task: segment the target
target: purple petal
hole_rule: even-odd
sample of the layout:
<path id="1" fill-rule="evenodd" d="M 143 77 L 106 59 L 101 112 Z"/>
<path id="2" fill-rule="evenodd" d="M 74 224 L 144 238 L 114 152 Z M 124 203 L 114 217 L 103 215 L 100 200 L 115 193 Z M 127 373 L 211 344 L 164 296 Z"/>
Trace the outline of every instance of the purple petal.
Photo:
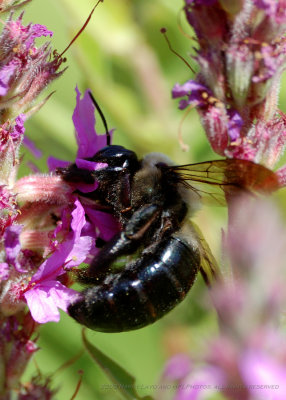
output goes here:
<path id="1" fill-rule="evenodd" d="M 97 210 L 87 207 L 85 207 L 85 211 L 88 216 L 90 220 L 99 231 L 101 236 L 103 240 L 109 241 L 114 235 L 120 231 L 120 226 L 117 220 L 110 214 Z"/>
<path id="2" fill-rule="evenodd" d="M 0 263 L 0 282 L 3 281 L 7 280 L 9 278 L 10 272 L 9 265 L 6 263 Z"/>
<path id="3" fill-rule="evenodd" d="M 96 180 L 95 182 L 91 184 L 79 183 L 76 184 L 75 187 L 77 189 L 81 192 L 84 193 L 89 193 L 93 192 L 97 189 L 98 185 L 98 183 Z"/>
<path id="4" fill-rule="evenodd" d="M 82 229 L 85 224 L 86 220 L 85 217 L 85 213 L 84 209 L 82 205 L 78 199 L 76 199 L 74 203 L 75 207 L 75 208 L 72 212 L 72 219 L 71 226 L 72 230 L 74 233 L 75 237 L 79 237 Z"/>
<path id="5" fill-rule="evenodd" d="M 61 244 L 55 252 L 46 260 L 41 264 L 37 272 L 33 276 L 31 280 L 32 283 L 41 283 L 41 282 L 54 279 L 65 272 L 64 267 L 70 267 L 77 266 L 85 260 L 94 245 L 94 240 L 89 237 L 80 237 L 82 229 L 85 224 L 85 212 L 79 200 L 75 200 L 75 208 L 72 213 L 72 220 L 71 225 L 72 231 L 72 237 Z"/>
<path id="6" fill-rule="evenodd" d="M 225 382 L 226 384 L 224 373 L 218 368 L 210 366 L 205 367 L 200 369 L 193 372 L 194 373 L 189 374 L 187 378 L 180 382 L 179 388 L 174 399 L 175 400 L 197 400 L 205 398 L 214 398 L 214 394 L 218 391 L 217 387 L 225 386 Z M 207 386 L 207 392 L 205 391 Z"/>
<path id="7" fill-rule="evenodd" d="M 254 0 L 254 2 L 255 6 L 261 9 L 265 10 L 268 15 L 271 16 L 275 15 L 277 7 L 278 1 L 276 0 Z"/>
<path id="8" fill-rule="evenodd" d="M 42 284 L 37 285 L 30 290 L 24 293 L 24 296 L 26 300 L 33 319 L 39 323 L 54 322 L 58 322 L 60 319 L 60 314 L 58 308 L 60 308 L 66 312 L 67 308 L 70 303 L 74 298 L 78 296 L 78 292 L 75 291 L 66 287 L 57 281 L 49 281 Z"/>
<path id="9" fill-rule="evenodd" d="M 201 106 L 209 106 L 208 98 L 211 93 L 209 89 L 203 85 L 195 81 L 191 80 L 186 82 L 186 83 L 182 85 L 176 84 L 172 91 L 172 97 L 175 98 L 187 96 L 187 99 L 180 100 L 179 107 L 181 109 L 185 109 L 188 105 Z"/>
<path id="10" fill-rule="evenodd" d="M 42 156 L 42 152 L 36 146 L 33 141 L 26 136 L 25 136 L 23 140 L 23 143 L 26 148 L 37 158 L 41 158 Z"/>
<path id="11" fill-rule="evenodd" d="M 30 170 L 33 174 L 37 174 L 42 172 L 36 164 L 31 161 L 27 161 L 26 164 L 26 165 Z"/>
<path id="12" fill-rule="evenodd" d="M 165 368 L 163 375 L 165 379 L 173 381 L 184 379 L 190 372 L 192 367 L 192 364 L 189 356 L 185 354 L 177 354 L 170 359 L 166 365 Z"/>
<path id="13" fill-rule="evenodd" d="M 70 162 L 68 161 L 61 160 L 51 156 L 49 157 L 48 158 L 47 162 L 49 170 L 49 171 L 53 171 L 58 168 L 65 168 L 69 166 L 70 164 Z"/>
<path id="14" fill-rule="evenodd" d="M 37 37 L 39 37 L 44 36 L 44 37 L 48 36 L 52 37 L 53 36 L 53 32 L 48 30 L 46 26 L 38 24 L 33 24 L 35 25 L 29 25 L 29 34 L 28 38 L 25 43 L 27 49 L 34 45 L 34 42 Z"/>
<path id="15" fill-rule="evenodd" d="M 19 236 L 21 232 L 23 227 L 20 225 L 14 225 L 7 227 L 4 234 L 4 240 L 6 255 L 6 260 L 8 264 L 12 264 L 19 272 L 23 272 L 18 262 L 17 263 L 17 258 L 21 250 L 21 246 L 19 238 Z"/>
<path id="16" fill-rule="evenodd" d="M 95 246 L 95 242 L 94 239 L 88 236 L 85 236 L 78 238 L 76 242 L 74 244 L 72 250 L 69 254 L 66 260 L 65 267 L 66 269 L 69 268 L 75 267 L 86 261 L 87 258 L 89 254 Z"/>
<path id="17" fill-rule="evenodd" d="M 86 169 L 90 171 L 94 171 L 105 168 L 109 165 L 106 163 L 101 163 L 90 161 L 83 159 L 77 158 L 76 160 L 76 164 L 78 168 Z"/>
<path id="18" fill-rule="evenodd" d="M 106 145 L 106 135 L 98 135 L 95 130 L 95 125 L 94 106 L 91 100 L 87 90 L 84 95 L 82 99 L 80 99 L 81 92 L 76 88 L 77 97 L 76 102 L 76 106 L 72 117 L 76 131 L 76 137 L 78 145 L 78 149 L 77 158 L 88 158 L 93 156 L 102 148 Z"/>
<path id="19" fill-rule="evenodd" d="M 286 400 L 286 368 L 283 364 L 263 353 L 259 351 L 254 351 L 252 350 L 243 355 L 240 367 L 240 371 L 246 384 L 250 389 L 255 399 L 259 399 Z"/>
<path id="20" fill-rule="evenodd" d="M 12 59 L 9 64 L 4 65 L 1 69 L 0 72 L 0 96 L 5 96 L 7 93 L 9 89 L 9 82 L 11 78 L 14 74 L 16 70 L 16 69 L 20 67 L 20 61 L 16 59 Z"/>
<path id="21" fill-rule="evenodd" d="M 31 277 L 31 283 L 40 283 L 54 279 L 65 272 L 63 268 L 66 260 L 71 252 L 75 242 L 71 240 L 67 240 L 61 245 L 59 247 L 51 256 L 40 265 L 38 271 Z"/>
<path id="22" fill-rule="evenodd" d="M 237 111 L 233 110 L 230 110 L 228 113 L 229 118 L 228 127 L 228 134 L 231 141 L 233 141 L 237 140 L 240 136 L 240 132 L 241 128 L 243 125 L 243 121 L 240 115 Z"/>
<path id="23" fill-rule="evenodd" d="M 108 164 L 104 163 L 99 163 L 82 159 L 78 158 L 80 159 L 76 159 L 76 164 L 78 168 L 86 169 L 90 171 L 95 171 L 104 168 L 108 166 Z M 80 183 L 82 184 L 76 183 L 76 188 L 83 193 L 88 193 L 92 192 L 97 189 L 98 185 L 97 181 L 93 182 L 95 183 L 90 184 Z"/>
<path id="24" fill-rule="evenodd" d="M 24 125 L 24 123 L 26 119 L 27 118 L 25 114 L 21 114 L 15 119 L 15 123 L 14 128 L 12 132 L 10 132 L 10 136 L 14 139 L 17 139 L 24 134 L 25 130 Z"/>
<path id="25" fill-rule="evenodd" d="M 64 242 L 54 254 L 40 266 L 37 272 L 32 278 L 31 282 L 41 282 L 53 279 L 64 273 L 65 269 L 74 267 L 79 265 L 84 262 L 92 249 L 95 246 L 93 238 L 87 236 L 83 237 L 79 237 L 76 241 L 70 240 Z"/>
<path id="26" fill-rule="evenodd" d="M 39 37 L 43 36 L 45 37 L 49 36 L 51 37 L 53 36 L 53 32 L 47 29 L 47 27 L 43 25 L 39 24 L 35 24 L 31 26 L 33 27 L 32 28 L 34 37 Z"/>
<path id="27" fill-rule="evenodd" d="M 209 92 L 209 90 L 203 85 L 193 80 L 191 80 L 181 85 L 177 83 L 174 87 L 172 91 L 172 97 L 175 98 L 181 97 L 187 95 L 191 95 L 189 94 L 193 91 L 197 91 L 195 92 L 201 91 L 199 92 L 205 91 Z"/>

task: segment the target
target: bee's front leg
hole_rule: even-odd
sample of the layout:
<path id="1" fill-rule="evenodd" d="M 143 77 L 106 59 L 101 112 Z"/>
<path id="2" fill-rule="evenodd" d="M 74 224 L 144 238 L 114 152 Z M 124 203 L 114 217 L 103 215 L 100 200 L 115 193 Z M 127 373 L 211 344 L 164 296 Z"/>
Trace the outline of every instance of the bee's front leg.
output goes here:
<path id="1" fill-rule="evenodd" d="M 154 224 L 155 226 L 160 216 L 161 211 L 159 205 L 145 205 L 134 213 L 122 232 L 117 234 L 108 242 L 104 245 L 99 253 L 95 257 L 88 268 L 80 272 L 79 277 L 80 282 L 88 284 L 99 284 L 104 280 L 106 276 L 112 272 L 112 264 L 120 257 L 132 254 L 151 240 Z"/>

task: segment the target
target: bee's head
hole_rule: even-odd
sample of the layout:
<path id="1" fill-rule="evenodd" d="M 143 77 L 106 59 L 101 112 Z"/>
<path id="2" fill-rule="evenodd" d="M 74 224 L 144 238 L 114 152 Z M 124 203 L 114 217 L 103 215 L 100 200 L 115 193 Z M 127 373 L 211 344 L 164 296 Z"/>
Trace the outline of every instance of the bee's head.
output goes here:
<path id="1" fill-rule="evenodd" d="M 115 168 L 117 167 L 121 169 L 124 168 L 128 169 L 131 171 L 137 170 L 139 166 L 139 162 L 136 154 L 132 151 L 127 149 L 122 146 L 116 145 L 110 145 L 105 147 L 100 150 L 92 157 L 88 159 L 90 161 L 103 163 L 107 163 L 109 167 Z"/>

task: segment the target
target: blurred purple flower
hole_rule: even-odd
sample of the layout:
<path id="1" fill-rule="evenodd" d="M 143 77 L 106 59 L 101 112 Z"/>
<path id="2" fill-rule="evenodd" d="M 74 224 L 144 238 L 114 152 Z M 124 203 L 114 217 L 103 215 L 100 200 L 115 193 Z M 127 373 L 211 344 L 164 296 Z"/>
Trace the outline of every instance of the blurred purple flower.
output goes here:
<path id="1" fill-rule="evenodd" d="M 286 244 L 286 232 L 278 212 L 272 203 L 250 198 L 246 195 L 232 203 L 232 222 L 224 241 L 224 256 L 225 272 L 220 281 L 214 283 L 211 292 L 211 298 L 216 309 L 219 321 L 220 330 L 219 335 L 209 337 L 208 342 L 200 352 L 200 359 L 187 360 L 185 356 L 179 355 L 169 361 L 162 378 L 180 382 L 174 400 L 193 399 L 207 399 L 217 390 L 226 398 L 236 400 L 261 400 L 268 399 L 283 400 L 286 394 L 286 369 L 285 365 L 286 353 L 285 336 L 281 329 L 281 317 L 285 310 L 286 298 L 286 264 L 284 255 Z M 178 378 L 175 371 L 182 371 L 186 374 L 180 374 Z M 192 364 L 192 368 L 185 367 Z"/>
<path id="2" fill-rule="evenodd" d="M 184 378 L 191 372 L 192 368 L 192 364 L 190 358 L 185 354 L 177 354 L 171 358 L 165 366 L 163 374 L 163 379 L 166 380 L 175 381 L 180 380 Z"/>
<path id="3" fill-rule="evenodd" d="M 23 141 L 23 145 L 37 158 L 41 158 L 42 156 L 42 151 L 40 150 L 36 147 L 35 143 L 26 136 L 24 136 Z"/>
<path id="4" fill-rule="evenodd" d="M 251 399 L 258 400 L 262 399 L 283 400 L 286 398 L 286 367 L 284 362 L 280 363 L 274 358 L 260 350 L 250 349 L 249 351 L 242 355 L 240 362 L 240 372 L 247 387 L 249 388 Z"/>

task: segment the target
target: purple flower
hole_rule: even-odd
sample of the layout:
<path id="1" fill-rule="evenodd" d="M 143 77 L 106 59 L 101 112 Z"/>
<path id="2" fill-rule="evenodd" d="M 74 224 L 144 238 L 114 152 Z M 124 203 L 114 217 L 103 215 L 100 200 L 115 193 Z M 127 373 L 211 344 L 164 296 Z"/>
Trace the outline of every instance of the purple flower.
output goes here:
<path id="1" fill-rule="evenodd" d="M 3 66 L 0 71 L 0 96 L 5 96 L 7 93 L 9 89 L 9 83 L 11 79 L 14 75 L 16 71 L 19 67 L 20 63 L 18 59 L 12 59 L 9 63 Z"/>
<path id="2" fill-rule="evenodd" d="M 5 123 L 1 126 L 0 135 L 0 143 L 1 149 L 2 151 L 6 150 L 10 144 L 9 142 L 12 138 L 14 145 L 18 147 L 22 140 L 25 131 L 24 124 L 26 117 L 24 114 L 20 114 L 15 120 L 14 123 L 9 122 Z"/>
<path id="3" fill-rule="evenodd" d="M 26 26 L 22 25 L 23 13 L 14 22 L 12 13 L 5 25 L 0 37 L 1 60 L 0 65 L 0 101 L 2 110 L 4 107 L 7 113 L 1 113 L 5 116 L 6 120 L 11 119 L 23 112 L 29 111 L 29 114 L 36 111 L 38 107 L 31 107 L 31 104 L 41 91 L 53 80 L 64 72 L 57 72 L 63 61 L 56 53 L 52 58 L 52 51 L 48 42 L 39 48 L 35 47 L 35 39 L 41 37 L 52 36 L 52 32 L 48 30 L 45 26 L 37 24 L 30 24 Z"/>
<path id="4" fill-rule="evenodd" d="M 231 142 L 233 142 L 237 140 L 240 136 L 241 129 L 243 125 L 243 121 L 241 117 L 237 111 L 233 110 L 229 110 L 228 113 L 228 119 L 229 117 L 228 126 L 228 134 Z"/>
<path id="5" fill-rule="evenodd" d="M 50 156 L 47 161 L 48 167 L 50 172 L 52 172 L 56 170 L 58 168 L 64 168 L 69 166 L 70 164 L 70 162 L 68 161 L 58 159 L 54 157 Z"/>
<path id="6" fill-rule="evenodd" d="M 188 98 L 180 101 L 179 108 L 183 109 L 189 106 L 196 106 L 202 118 L 202 123 L 205 129 L 207 136 L 214 151 L 222 155 L 226 155 L 228 145 L 240 138 L 243 121 L 241 117 L 237 111 L 228 107 L 213 96 L 210 90 L 205 86 L 195 81 L 191 80 L 182 85 L 176 84 L 174 87 L 172 92 L 173 98 L 186 97 Z"/>
<path id="7" fill-rule="evenodd" d="M 208 107 L 210 103 L 209 102 L 210 90 L 205 86 L 195 81 L 191 80 L 186 82 L 186 83 L 182 85 L 176 84 L 172 90 L 172 94 L 173 98 L 178 98 L 186 96 L 187 100 L 185 99 L 181 100 L 179 106 L 180 109 L 185 109 L 188 105 L 192 105 L 197 106 L 201 108 Z"/>
<path id="8" fill-rule="evenodd" d="M 192 364 L 190 358 L 185 354 L 177 354 L 171 358 L 165 366 L 165 368 L 163 374 L 163 378 L 166 380 L 175 381 L 183 379 L 190 373 L 192 368 Z"/>
<path id="9" fill-rule="evenodd" d="M 284 24 L 286 23 L 286 19 L 285 10 L 286 4 L 285 0 L 254 0 L 254 4 L 259 8 L 265 11 L 266 15 L 276 23 L 279 24 Z"/>
<path id="10" fill-rule="evenodd" d="M 214 151 L 223 156 L 254 161 L 272 167 L 284 150 L 284 118 L 277 117 L 277 101 L 279 89 L 279 81 L 282 73 L 285 68 L 286 58 L 285 48 L 286 44 L 285 35 L 286 25 L 285 0 L 257 0 L 252 3 L 241 0 L 219 2 L 215 1 L 197 1 L 185 0 L 185 11 L 187 20 L 194 30 L 197 36 L 196 60 L 200 68 L 198 75 L 192 80 L 182 85 L 176 84 L 173 90 L 173 98 L 183 97 L 179 104 L 179 109 L 185 109 L 188 105 L 197 108 L 208 139 Z M 261 123 L 267 128 L 269 138 L 261 140 Z M 276 123 L 279 118 L 281 123 Z"/>
<path id="11" fill-rule="evenodd" d="M 208 399 L 217 391 L 222 396 L 232 400 L 242 400 L 246 399 L 257 400 L 267 399 L 282 400 L 286 394 L 286 369 L 285 365 L 286 353 L 285 336 L 279 327 L 283 328 L 283 316 L 286 300 L 285 289 L 285 258 L 286 230 L 273 203 L 255 200 L 246 195 L 231 204 L 231 224 L 224 240 L 224 263 L 231 268 L 231 274 L 225 273 L 220 280 L 214 282 L 211 291 L 211 297 L 219 318 L 219 333 L 215 335 L 211 333 L 200 349 L 196 349 L 195 356 L 178 355 L 169 360 L 161 379 L 163 383 L 173 381 L 178 385 L 174 400 Z"/>
<path id="12" fill-rule="evenodd" d="M 102 148 L 106 145 L 106 135 L 99 135 L 95 130 L 95 125 L 94 106 L 89 95 L 89 90 L 87 90 L 81 100 L 81 94 L 76 87 L 76 106 L 73 115 L 73 120 L 76 132 L 76 138 L 78 146 L 77 156 L 75 162 L 78 168 L 85 169 L 89 171 L 95 171 L 106 167 L 107 163 L 98 163 L 86 159 L 91 158 Z M 95 180 L 93 184 L 75 183 L 74 187 L 84 193 L 93 192 L 98 187 L 98 183 Z M 49 169 L 53 170 L 59 167 L 65 167 L 69 165 L 69 163 L 65 161 L 56 159 L 50 156 L 48 160 Z M 109 134 L 112 135 L 112 130 Z"/>
<path id="13" fill-rule="evenodd" d="M 96 253 L 95 240 L 99 237 L 104 240 L 109 241 L 120 229 L 119 222 L 110 214 L 97 209 L 97 204 L 81 194 L 95 191 L 98 186 L 96 180 L 91 184 L 72 183 L 64 182 L 60 174 L 52 172 L 48 175 L 37 174 L 22 178 L 15 183 L 13 189 L 17 196 L 17 200 L 20 205 L 20 213 L 17 219 L 19 224 L 23 225 L 22 231 L 19 226 L 13 225 L 5 231 L 6 259 L 3 260 L 1 278 L 6 284 L 7 289 L 2 298 L 2 306 L 11 313 L 19 311 L 23 306 L 25 301 L 34 320 L 39 323 L 44 323 L 50 321 L 58 321 L 60 317 L 59 308 L 66 311 L 68 306 L 79 294 L 68 287 L 72 283 L 68 278 L 67 271 L 89 261 Z M 95 127 L 94 106 L 87 91 L 81 100 L 80 92 L 76 88 L 77 100 L 73 118 L 75 126 L 78 148 L 75 166 L 80 169 L 85 169 L 92 172 L 107 167 L 107 164 L 99 163 L 92 161 L 92 157 L 106 144 L 106 136 L 96 134 Z M 15 125 L 6 133 L 7 137 L 10 132 L 13 140 L 22 140 L 24 115 L 20 115 L 15 121 Z M 61 160 L 49 159 L 51 169 L 68 167 L 70 163 Z M 15 271 L 22 273 L 22 278 L 14 280 L 13 274 L 8 275 L 9 271 L 8 267 L 13 267 Z M 22 250 L 21 245 L 30 250 L 27 254 Z M 21 270 L 24 260 L 27 266 L 27 270 Z M 34 35 L 40 34 L 42 30 L 37 28 Z M 23 29 L 23 34 L 29 29 Z"/>
<path id="14" fill-rule="evenodd" d="M 51 204 L 63 204 L 57 225 L 53 231 L 49 248 L 52 253 L 37 269 L 24 290 L 23 294 L 33 318 L 39 323 L 44 323 L 48 321 L 58 321 L 60 317 L 58 307 L 66 311 L 69 303 L 73 301 L 74 297 L 79 295 L 77 291 L 67 288 L 62 282 L 62 278 L 69 269 L 79 266 L 83 262 L 88 261 L 95 253 L 95 239 L 99 236 L 104 240 L 110 240 L 120 229 L 119 223 L 112 215 L 96 209 L 96 203 L 92 204 L 79 193 L 93 192 L 99 186 L 96 181 L 91 185 L 71 184 L 70 192 L 56 188 L 58 176 L 50 177 L 35 177 L 23 178 L 16 186 L 19 193 L 18 197 L 26 202 L 37 201 L 43 196 L 48 197 L 47 208 L 47 213 Z M 94 171 L 104 168 L 108 165 L 85 159 L 91 157 L 106 144 L 106 135 L 97 135 L 95 128 L 94 107 L 87 91 L 81 100 L 80 93 L 76 88 L 77 96 L 76 108 L 73 115 L 78 145 L 76 164 L 78 168 Z M 68 163 L 58 160 L 52 159 L 49 164 L 54 168 L 60 166 L 66 167 Z M 53 196 L 62 196 L 64 200 L 53 200 Z M 77 192 L 72 193 L 73 189 Z"/>
<path id="15" fill-rule="evenodd" d="M 76 132 L 76 137 L 78 146 L 77 159 L 81 159 L 93 157 L 97 151 L 106 146 L 106 135 L 98 135 L 95 130 L 95 125 L 94 106 L 91 100 L 87 89 L 82 99 L 80 99 L 80 93 L 77 87 L 76 90 L 77 96 L 76 99 L 76 107 L 72 117 L 74 124 Z"/>
<path id="16" fill-rule="evenodd" d="M 27 30 L 29 33 L 27 39 L 25 40 L 26 48 L 29 49 L 30 49 L 30 47 L 34 45 L 34 42 L 36 38 L 44 36 L 45 37 L 49 36 L 51 37 L 53 36 L 53 32 L 48 30 L 46 26 L 38 24 L 31 24 L 27 26 Z"/>
<path id="17" fill-rule="evenodd" d="M 25 290 L 24 295 L 34 320 L 40 323 L 45 323 L 49 321 L 53 321 L 58 322 L 60 317 L 58 307 L 66 311 L 68 305 L 74 297 L 78 295 L 78 292 L 68 288 L 59 282 L 57 278 L 65 273 L 66 270 L 79 265 L 84 261 L 94 245 L 93 239 L 89 237 L 81 237 L 81 232 L 85 222 L 85 214 L 82 206 L 78 200 L 74 203 L 76 207 L 72 213 L 72 218 L 71 227 L 72 231 L 69 238 L 63 242 L 53 254 L 40 266 L 38 270 L 33 276 L 27 289 Z"/>
<path id="18" fill-rule="evenodd" d="M 249 351 L 242 355 L 240 363 L 240 372 L 244 380 L 245 384 L 249 387 L 252 398 L 257 399 L 261 399 L 284 400 L 286 395 L 286 368 L 283 360 L 280 362 L 276 359 L 258 350 L 254 350 L 250 349 Z"/>
<path id="19" fill-rule="evenodd" d="M 37 285 L 32 289 L 28 291 L 24 295 L 26 300 L 33 319 L 39 323 L 58 322 L 60 318 L 59 308 L 66 312 L 68 305 L 71 301 L 73 297 L 79 294 L 73 290 L 68 288 L 57 281 L 47 281 Z"/>
<path id="20" fill-rule="evenodd" d="M 170 382 L 176 382 L 177 390 L 173 398 L 175 400 L 193 400 L 210 398 L 217 390 L 225 384 L 225 379 L 223 371 L 216 367 L 212 366 L 195 367 L 190 358 L 190 357 L 185 354 L 177 354 L 169 360 L 165 367 L 161 380 L 163 386 Z"/>

